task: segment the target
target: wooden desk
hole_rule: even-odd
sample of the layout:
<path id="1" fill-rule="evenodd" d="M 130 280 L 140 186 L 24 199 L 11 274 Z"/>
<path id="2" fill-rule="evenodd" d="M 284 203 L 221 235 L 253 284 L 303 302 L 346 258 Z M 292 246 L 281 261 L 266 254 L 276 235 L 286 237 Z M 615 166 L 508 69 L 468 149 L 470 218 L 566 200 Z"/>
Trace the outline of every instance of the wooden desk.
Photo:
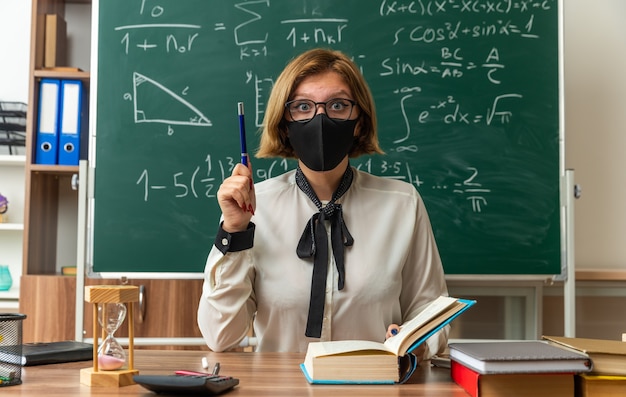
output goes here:
<path id="1" fill-rule="evenodd" d="M 196 351 L 164 351 L 136 350 L 135 355 L 135 367 L 143 374 L 172 374 L 174 370 L 181 369 L 204 371 L 201 366 L 201 358 L 206 355 L 212 367 L 217 360 L 221 363 L 221 373 L 235 377 L 240 379 L 240 385 L 224 396 L 286 396 L 290 397 L 303 396 L 418 396 L 467 397 L 466 393 L 451 381 L 449 370 L 425 365 L 414 374 L 410 383 L 401 385 L 337 385 L 309 385 L 298 367 L 303 360 L 303 354 L 287 353 L 220 353 Z M 100 396 L 158 396 L 138 385 L 134 385 L 118 388 L 89 387 L 79 384 L 79 372 L 81 368 L 91 367 L 91 361 L 24 367 L 22 373 L 23 384 L 15 386 L 0 387 L 0 393 L 3 397 L 16 395 L 27 396 L 55 397 L 95 395 Z"/>

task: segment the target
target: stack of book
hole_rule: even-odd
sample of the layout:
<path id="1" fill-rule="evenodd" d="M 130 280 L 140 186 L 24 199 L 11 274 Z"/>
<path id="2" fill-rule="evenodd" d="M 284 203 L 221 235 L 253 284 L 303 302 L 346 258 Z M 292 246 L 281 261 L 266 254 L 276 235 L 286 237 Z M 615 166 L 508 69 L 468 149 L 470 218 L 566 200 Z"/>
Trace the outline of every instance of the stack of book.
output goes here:
<path id="1" fill-rule="evenodd" d="M 543 341 L 496 341 L 486 342 L 449 343 L 451 363 L 451 376 L 454 381 L 473 397 L 569 397 L 574 396 L 576 374 L 589 372 L 593 366 L 590 358 L 585 354 L 558 347 Z"/>
<path id="2" fill-rule="evenodd" d="M 576 375 L 575 381 L 576 397 L 585 397 L 626 396 L 626 342 L 611 340 L 549 336 L 542 337 L 553 345 L 588 355 L 594 364 L 592 370 L 588 373 Z"/>

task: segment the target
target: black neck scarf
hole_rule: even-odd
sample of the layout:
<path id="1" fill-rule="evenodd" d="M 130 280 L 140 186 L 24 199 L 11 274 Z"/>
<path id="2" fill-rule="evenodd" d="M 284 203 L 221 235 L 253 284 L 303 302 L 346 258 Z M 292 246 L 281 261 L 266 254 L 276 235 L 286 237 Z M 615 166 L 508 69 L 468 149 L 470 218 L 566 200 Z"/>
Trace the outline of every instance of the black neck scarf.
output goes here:
<path id="1" fill-rule="evenodd" d="M 329 220 L 331 225 L 331 243 L 337 269 L 339 274 L 338 289 L 343 289 L 345 280 L 344 253 L 344 246 L 352 246 L 354 241 L 344 222 L 341 205 L 335 202 L 349 189 L 353 179 L 353 172 L 349 164 L 337 189 L 334 193 L 329 203 L 323 207 L 321 202 L 309 184 L 300 167 L 297 168 L 295 178 L 297 186 L 313 201 L 319 211 L 310 218 L 303 232 L 297 247 L 297 255 L 301 258 L 308 258 L 313 257 L 313 268 L 309 309 L 308 317 L 305 335 L 309 337 L 321 337 L 325 300 L 326 281 L 328 269 L 328 249 L 327 234 L 324 221 Z"/>

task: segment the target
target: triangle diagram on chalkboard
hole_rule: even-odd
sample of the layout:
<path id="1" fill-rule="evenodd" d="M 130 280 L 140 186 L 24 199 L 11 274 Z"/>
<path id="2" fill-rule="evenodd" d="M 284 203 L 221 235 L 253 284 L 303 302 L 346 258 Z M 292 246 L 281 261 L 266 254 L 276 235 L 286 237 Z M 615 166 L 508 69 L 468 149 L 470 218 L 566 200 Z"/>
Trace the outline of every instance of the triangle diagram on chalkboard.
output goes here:
<path id="1" fill-rule="evenodd" d="M 133 76 L 134 119 L 136 123 L 160 123 L 181 125 L 204 126 L 211 126 L 212 124 L 210 120 L 189 102 L 160 83 L 134 71 Z"/>

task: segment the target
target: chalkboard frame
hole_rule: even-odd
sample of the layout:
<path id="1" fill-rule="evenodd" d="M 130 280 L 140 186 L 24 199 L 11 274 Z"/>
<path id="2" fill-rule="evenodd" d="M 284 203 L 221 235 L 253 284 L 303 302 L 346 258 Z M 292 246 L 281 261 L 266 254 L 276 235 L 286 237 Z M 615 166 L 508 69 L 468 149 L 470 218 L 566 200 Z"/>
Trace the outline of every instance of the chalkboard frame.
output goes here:
<path id="1" fill-rule="evenodd" d="M 98 200 L 94 191 L 94 181 L 90 181 L 91 187 L 89 198 L 89 224 L 90 237 L 89 242 L 90 246 L 87 267 L 89 277 L 119 278 L 121 276 L 148 278 L 197 278 L 202 277 L 202 271 L 190 272 L 164 271 L 160 269 L 154 272 L 148 271 L 137 272 L 133 271 L 94 271 L 93 243 L 94 239 L 94 208 Z M 97 164 L 96 157 L 98 116 L 97 112 L 98 90 L 98 16 L 100 5 L 100 1 L 94 1 L 92 10 L 93 14 L 92 55 L 91 109 L 90 130 L 90 162 L 93 167 L 90 175 L 97 176 Z M 558 30 L 558 55 L 557 59 L 558 75 L 558 150 L 559 202 L 563 201 L 562 181 L 564 174 L 564 134 L 563 127 L 564 123 L 563 108 L 562 47 L 562 15 L 563 11 L 562 0 L 557 0 Z M 559 212 L 559 232 L 560 244 L 559 251 L 563 251 L 566 231 L 563 222 L 561 210 Z M 543 278 L 547 276 L 558 275 L 560 272 L 540 273 L 527 273 L 521 272 L 520 274 L 526 277 L 532 275 Z M 517 274 L 501 273 L 486 273 L 490 275 L 500 275 L 506 278 L 513 278 Z M 456 276 L 474 276 L 484 274 L 479 272 L 475 273 L 452 273 Z M 561 274 L 563 274 L 564 257 L 560 256 Z"/>

